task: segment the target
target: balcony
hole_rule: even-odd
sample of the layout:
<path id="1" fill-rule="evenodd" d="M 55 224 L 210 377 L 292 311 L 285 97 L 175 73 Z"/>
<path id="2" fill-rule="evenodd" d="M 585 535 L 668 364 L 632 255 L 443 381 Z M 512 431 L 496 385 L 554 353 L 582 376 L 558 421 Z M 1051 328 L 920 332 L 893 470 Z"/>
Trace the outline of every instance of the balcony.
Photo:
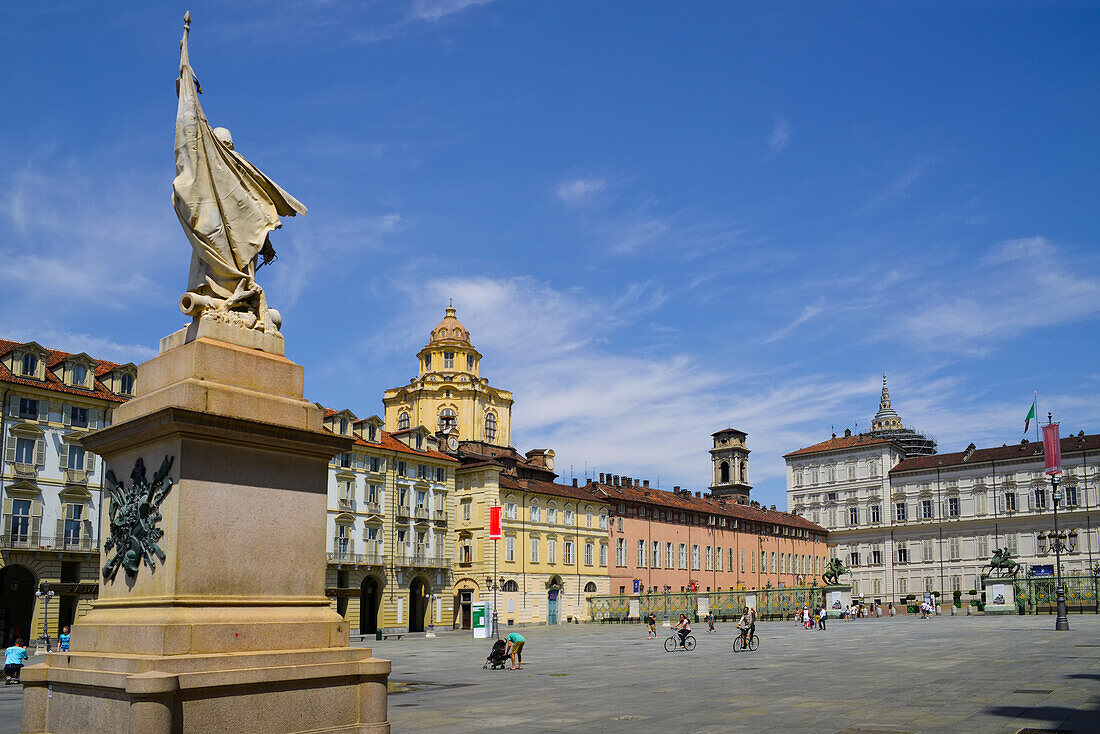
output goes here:
<path id="1" fill-rule="evenodd" d="M 67 484 L 76 485 L 86 485 L 88 481 L 88 472 L 76 469 L 66 469 L 64 472 L 64 479 Z"/>
<path id="2" fill-rule="evenodd" d="M 447 520 L 446 510 L 435 510 L 433 515 L 435 522 L 441 522 L 445 523 Z"/>
<path id="3" fill-rule="evenodd" d="M 38 468 L 36 464 L 20 462 L 15 462 L 13 465 L 13 473 L 16 478 L 32 479 L 36 479 L 38 474 Z"/>
<path id="4" fill-rule="evenodd" d="M 430 510 L 425 506 L 417 506 L 414 510 L 414 517 L 417 519 L 427 520 L 430 516 Z"/>
<path id="5" fill-rule="evenodd" d="M 363 512 L 375 514 L 382 514 L 382 509 L 380 504 L 376 502 L 366 501 L 363 505 Z"/>
<path id="6" fill-rule="evenodd" d="M 441 555 L 433 555 L 424 553 L 401 554 L 399 563 L 404 566 L 424 568 L 444 568 L 449 567 L 450 563 L 449 559 Z"/>
<path id="7" fill-rule="evenodd" d="M 341 498 L 337 500 L 337 509 L 341 511 L 355 511 L 355 505 L 354 500 L 346 498 Z"/>
<path id="8" fill-rule="evenodd" d="M 412 512 L 408 506 L 400 503 L 396 509 L 396 513 L 398 518 L 408 518 L 412 516 Z"/>
<path id="9" fill-rule="evenodd" d="M 380 549 L 375 548 L 373 549 L 368 549 L 366 553 L 357 553 L 349 551 L 336 551 L 327 553 L 327 562 L 348 565 L 362 565 L 375 566 L 384 564 L 383 554 Z"/>
<path id="10" fill-rule="evenodd" d="M 47 550 L 63 552 L 98 552 L 99 547 L 91 537 L 51 536 L 43 536 L 39 533 L 12 533 L 0 535 L 0 548 L 17 550 Z"/>

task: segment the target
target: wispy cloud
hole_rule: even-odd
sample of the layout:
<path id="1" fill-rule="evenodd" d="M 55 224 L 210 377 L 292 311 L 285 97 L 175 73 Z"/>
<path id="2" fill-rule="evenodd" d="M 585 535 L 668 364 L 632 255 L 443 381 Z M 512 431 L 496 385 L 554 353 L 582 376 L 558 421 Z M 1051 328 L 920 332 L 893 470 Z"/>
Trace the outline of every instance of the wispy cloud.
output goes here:
<path id="1" fill-rule="evenodd" d="M 790 139 L 792 131 L 791 123 L 786 119 L 782 117 L 777 117 L 774 122 L 768 139 L 769 145 L 773 154 L 782 151 L 787 145 Z"/>
<path id="2" fill-rule="evenodd" d="M 566 205 L 576 205 L 591 199 L 596 193 L 602 191 L 606 185 L 606 181 L 601 178 L 578 178 L 560 182 L 555 189 L 555 193 Z"/>
<path id="3" fill-rule="evenodd" d="M 770 336 L 765 339 L 765 343 L 770 343 L 775 342 L 789 335 L 801 326 L 822 313 L 825 309 L 824 299 L 819 299 L 817 302 L 804 306 L 799 316 L 791 323 L 773 332 Z"/>
<path id="4" fill-rule="evenodd" d="M 912 187 L 926 175 L 933 165 L 933 159 L 925 155 L 914 160 L 906 170 L 872 197 L 869 206 L 874 207 L 890 206 L 898 203 L 908 196 Z"/>
<path id="5" fill-rule="evenodd" d="M 489 4 L 495 0 L 414 0 L 410 14 L 417 19 L 428 21 L 437 21 L 444 17 L 461 11 L 473 6 Z"/>

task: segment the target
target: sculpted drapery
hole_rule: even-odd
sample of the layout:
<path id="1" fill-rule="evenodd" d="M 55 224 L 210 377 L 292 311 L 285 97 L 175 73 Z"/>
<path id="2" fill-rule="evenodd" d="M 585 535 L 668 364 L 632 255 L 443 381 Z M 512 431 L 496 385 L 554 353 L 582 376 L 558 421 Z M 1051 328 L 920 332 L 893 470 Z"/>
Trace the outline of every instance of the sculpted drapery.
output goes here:
<path id="1" fill-rule="evenodd" d="M 254 279 L 258 268 L 276 258 L 268 234 L 281 226 L 280 217 L 306 213 L 308 209 L 235 151 L 229 131 L 223 128 L 211 129 L 197 98 L 202 90 L 189 63 L 188 46 L 190 15 L 186 14 L 177 84 L 178 106 L 175 136 L 176 177 L 173 182 L 173 206 L 193 249 L 187 293 L 179 300 L 183 313 L 200 318 L 212 318 L 267 332 L 279 330 L 281 318 L 276 310 L 268 309 L 264 292 Z"/>

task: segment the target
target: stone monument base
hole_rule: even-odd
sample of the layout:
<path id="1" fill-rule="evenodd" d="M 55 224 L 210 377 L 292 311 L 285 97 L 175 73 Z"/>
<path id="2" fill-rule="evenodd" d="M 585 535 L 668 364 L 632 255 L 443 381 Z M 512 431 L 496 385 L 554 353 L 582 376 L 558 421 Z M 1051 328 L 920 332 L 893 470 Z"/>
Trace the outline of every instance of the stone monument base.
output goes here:
<path id="1" fill-rule="evenodd" d="M 982 581 L 986 596 L 986 601 L 984 613 L 988 615 L 1018 614 L 1014 596 L 1014 582 L 1012 578 L 983 577 Z"/>
<path id="2" fill-rule="evenodd" d="M 851 585 L 837 584 L 839 585 L 826 585 L 822 587 L 823 594 L 828 618 L 839 618 L 843 617 L 843 611 L 846 606 L 850 607 L 852 601 L 851 594 Z"/>
<path id="3" fill-rule="evenodd" d="M 387 678 L 391 663 L 373 657 L 370 649 L 337 648 L 326 650 L 287 650 L 269 653 L 156 656 L 83 653 L 49 653 L 45 665 L 23 669 L 24 700 L 21 733 L 26 734 L 229 734 L 240 732 L 271 734 L 348 734 L 389 733 L 387 714 Z"/>

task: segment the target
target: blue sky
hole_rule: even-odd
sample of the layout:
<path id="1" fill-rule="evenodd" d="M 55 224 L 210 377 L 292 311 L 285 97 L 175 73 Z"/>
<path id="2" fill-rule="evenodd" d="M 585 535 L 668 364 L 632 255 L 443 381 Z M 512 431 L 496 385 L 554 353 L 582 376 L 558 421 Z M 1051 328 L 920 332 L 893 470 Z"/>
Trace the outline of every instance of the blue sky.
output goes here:
<path id="1" fill-rule="evenodd" d="M 210 123 L 231 128 L 238 150 L 311 209 L 272 235 L 280 257 L 260 278 L 284 318 L 289 357 L 306 366 L 308 397 L 365 416 L 381 412 L 380 392 L 415 375 L 415 354 L 451 297 L 484 357 L 482 374 L 516 394 L 514 441 L 519 448 L 553 447 L 564 474 L 606 471 L 699 488 L 709 482 L 709 433 L 731 424 L 748 432 L 755 497 L 785 507 L 782 454 L 870 420 L 884 370 L 903 420 L 937 436 L 943 451 L 1018 441 L 1033 389 L 1069 432 L 1100 430 L 1098 183 L 1100 168 L 1100 5 L 1081 3 L 879 3 L 830 7 L 801 3 L 631 3 L 435 0 L 404 2 L 237 2 L 24 5 L 0 7 L 0 60 L 8 86 L 0 128 L 1 335 L 118 360 L 140 361 L 185 320 L 176 310 L 191 253 L 170 205 L 176 70 L 184 9 L 192 11 L 191 53 Z"/>

